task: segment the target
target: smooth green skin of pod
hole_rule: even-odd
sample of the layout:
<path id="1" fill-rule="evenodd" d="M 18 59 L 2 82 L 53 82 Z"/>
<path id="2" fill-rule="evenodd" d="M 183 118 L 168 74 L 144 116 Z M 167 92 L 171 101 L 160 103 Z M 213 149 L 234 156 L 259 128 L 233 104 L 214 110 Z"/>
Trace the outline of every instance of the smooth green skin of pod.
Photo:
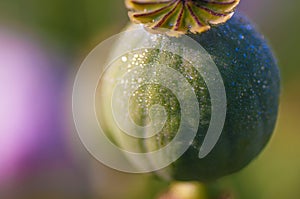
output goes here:
<path id="1" fill-rule="evenodd" d="M 227 97 L 227 114 L 225 124 L 221 136 L 213 150 L 203 159 L 198 158 L 199 149 L 204 138 L 210 121 L 210 100 L 208 90 L 200 74 L 191 66 L 179 57 L 170 54 L 170 53 L 153 50 L 148 51 L 140 61 L 150 64 L 163 63 L 175 69 L 185 76 L 191 85 L 195 88 L 195 92 L 199 101 L 200 114 L 199 129 L 193 144 L 178 160 L 162 171 L 157 172 L 157 175 L 170 179 L 188 181 L 194 180 L 205 181 L 213 180 L 240 170 L 248 164 L 260 153 L 270 139 L 275 126 L 278 111 L 280 88 L 280 82 L 279 69 L 270 49 L 263 38 L 246 18 L 240 14 L 236 14 L 233 18 L 223 25 L 216 27 L 205 33 L 189 36 L 196 40 L 209 53 L 216 64 L 223 78 Z M 131 98 L 130 104 L 131 116 L 137 124 L 144 125 L 149 122 L 149 108 L 154 104 L 159 104 L 164 106 L 168 114 L 167 122 L 160 134 L 152 138 L 145 140 L 132 139 L 123 135 L 112 123 L 111 115 L 103 122 L 105 127 L 110 130 L 110 137 L 121 146 L 132 151 L 145 152 L 153 151 L 167 144 L 172 139 L 180 121 L 180 107 L 174 95 L 165 88 L 151 85 L 146 85 L 136 91 L 136 96 Z M 118 68 L 108 72 L 110 78 L 122 75 L 122 69 Z M 104 85 L 101 92 L 110 94 L 113 85 Z M 110 111 L 105 104 L 101 114 L 108 115 Z"/>

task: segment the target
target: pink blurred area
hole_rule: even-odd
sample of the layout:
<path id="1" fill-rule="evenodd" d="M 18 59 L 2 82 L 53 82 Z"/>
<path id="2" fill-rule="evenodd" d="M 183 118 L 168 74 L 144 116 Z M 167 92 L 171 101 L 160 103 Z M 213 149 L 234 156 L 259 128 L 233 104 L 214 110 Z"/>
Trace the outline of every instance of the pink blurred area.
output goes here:
<path id="1" fill-rule="evenodd" d="M 66 118 L 67 109 L 64 105 L 64 100 L 68 75 L 64 60 L 51 51 L 36 40 L 15 30 L 9 30 L 1 26 L 0 31 L 0 198 L 12 199 L 19 198 L 31 198 L 31 195 L 27 197 L 26 194 L 30 191 L 35 194 L 42 193 L 40 196 L 51 196 L 55 198 L 76 198 L 85 193 L 84 189 L 80 186 L 87 183 L 85 173 L 76 162 L 68 146 Z"/>
<path id="2" fill-rule="evenodd" d="M 34 35 L 22 30 L 0 26 L 0 199 L 64 199 L 101 198 L 116 199 L 134 195 L 135 191 L 128 187 L 138 187 L 142 189 L 147 182 L 144 176 L 135 176 L 121 173 L 105 167 L 91 157 L 79 140 L 73 123 L 71 111 L 71 100 L 72 85 L 75 72 L 72 62 L 61 52 L 55 50 Z"/>

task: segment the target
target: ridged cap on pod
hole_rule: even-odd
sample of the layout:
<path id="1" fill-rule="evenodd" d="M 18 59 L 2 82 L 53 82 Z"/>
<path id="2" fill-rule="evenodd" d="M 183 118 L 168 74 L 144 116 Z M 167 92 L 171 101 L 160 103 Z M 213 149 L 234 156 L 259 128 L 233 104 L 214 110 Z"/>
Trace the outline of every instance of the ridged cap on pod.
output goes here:
<path id="1" fill-rule="evenodd" d="M 224 23 L 233 16 L 234 10 L 239 3 L 240 0 L 126 0 L 126 5 L 129 10 L 129 16 L 132 22 L 144 24 L 150 31 L 159 33 L 164 32 L 170 36 L 178 36 L 189 33 L 201 33 L 207 31 L 213 26 Z"/>

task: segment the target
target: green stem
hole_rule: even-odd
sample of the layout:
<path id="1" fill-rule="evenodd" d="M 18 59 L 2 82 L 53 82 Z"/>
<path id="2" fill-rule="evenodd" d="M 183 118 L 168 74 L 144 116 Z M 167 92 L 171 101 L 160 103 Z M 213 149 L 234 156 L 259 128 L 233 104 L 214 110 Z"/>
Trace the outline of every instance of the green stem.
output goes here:
<path id="1" fill-rule="evenodd" d="M 167 190 L 159 195 L 157 199 L 233 199 L 233 198 L 232 194 L 227 191 L 225 191 L 220 187 L 214 183 L 208 184 L 201 183 L 197 182 L 172 182 L 169 186 Z"/>

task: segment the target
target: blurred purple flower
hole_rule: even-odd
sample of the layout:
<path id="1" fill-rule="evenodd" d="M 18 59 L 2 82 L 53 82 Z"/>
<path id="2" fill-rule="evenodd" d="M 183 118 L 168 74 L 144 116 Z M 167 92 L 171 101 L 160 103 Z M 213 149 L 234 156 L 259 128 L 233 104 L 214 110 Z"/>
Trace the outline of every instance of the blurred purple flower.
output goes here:
<path id="1" fill-rule="evenodd" d="M 64 101 L 67 76 L 67 71 L 62 62 L 58 61 L 57 56 L 52 56 L 46 49 L 39 46 L 36 41 L 4 29 L 0 27 L 0 185 L 0 189 L 9 184 L 27 183 L 35 177 L 41 180 L 50 180 L 44 184 L 46 185 L 64 182 L 68 188 L 67 182 L 76 183 L 76 178 L 72 177 L 75 172 L 83 182 L 83 176 L 74 162 L 67 143 L 66 132 L 66 108 L 64 108 Z"/>
<path id="2" fill-rule="evenodd" d="M 0 111 L 0 164 L 0 179 L 3 181 L 14 174 L 19 166 L 19 161 L 38 144 L 39 140 L 45 133 L 43 129 L 50 118 L 49 112 L 52 108 L 52 101 L 49 97 L 49 90 L 53 90 L 53 85 L 49 85 L 49 67 L 47 62 L 39 49 L 28 41 L 22 40 L 8 31 L 0 30 Z"/>

